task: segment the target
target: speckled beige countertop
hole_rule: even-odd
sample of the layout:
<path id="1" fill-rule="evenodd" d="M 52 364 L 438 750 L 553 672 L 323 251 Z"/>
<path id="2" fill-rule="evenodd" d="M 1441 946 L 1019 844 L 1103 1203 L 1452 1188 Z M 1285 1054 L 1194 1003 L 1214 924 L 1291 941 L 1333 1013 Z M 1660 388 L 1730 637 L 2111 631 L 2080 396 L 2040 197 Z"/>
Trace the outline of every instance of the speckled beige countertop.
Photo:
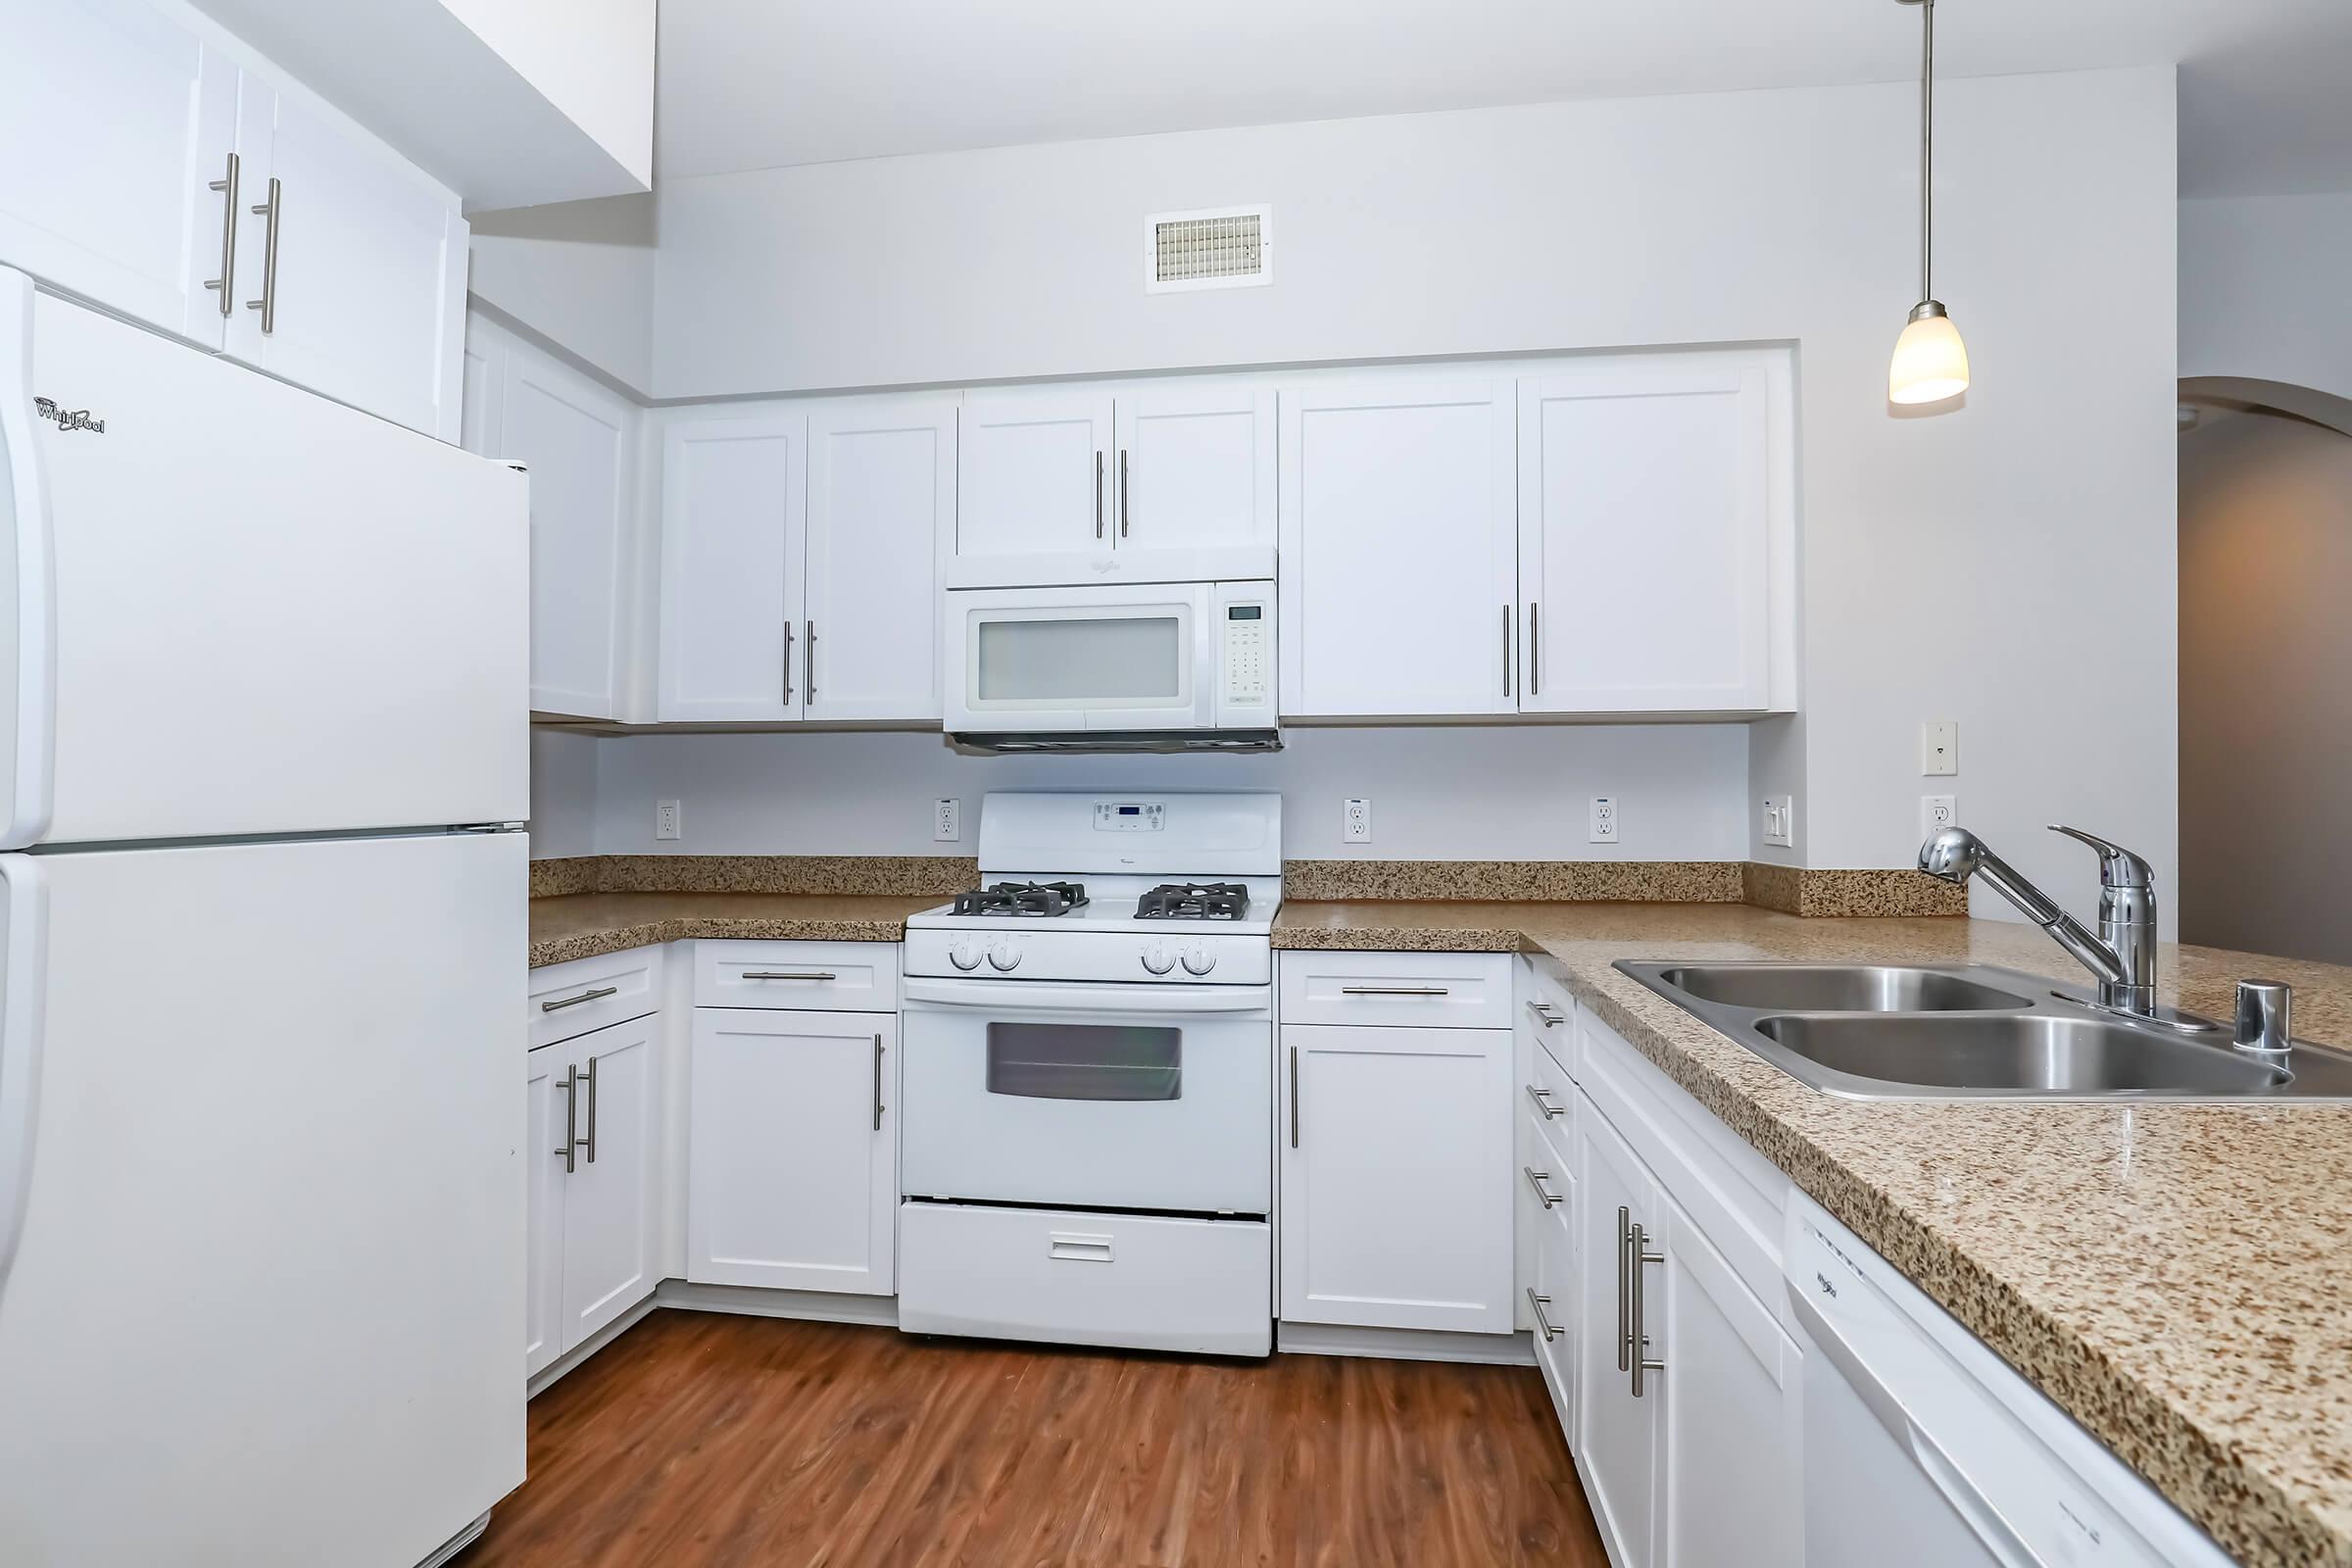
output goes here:
<path id="1" fill-rule="evenodd" d="M 1817 1094 L 1610 967 L 1617 958 L 1713 957 L 1889 962 L 1977 960 L 2079 982 L 2082 971 L 2035 927 L 1974 919 L 1808 919 L 1745 906 L 1400 902 L 1285 904 L 1273 934 L 1276 948 L 1533 952 L 1579 999 L 1897 1266 L 2240 1558 L 2260 1565 L 2352 1564 L 2352 1106 L 1858 1102 Z M 2227 1018 L 2235 979 L 2260 974 L 2294 984 L 2298 1036 L 2352 1045 L 2352 969 L 2167 945 L 2161 955 L 2164 1001 Z"/>
<path id="2" fill-rule="evenodd" d="M 742 893 L 612 893 L 541 897 L 529 905 L 529 962 L 532 968 L 638 947 L 695 938 L 729 939 L 899 942 L 904 936 L 906 916 L 945 902 L 938 896 L 858 896 Z"/>

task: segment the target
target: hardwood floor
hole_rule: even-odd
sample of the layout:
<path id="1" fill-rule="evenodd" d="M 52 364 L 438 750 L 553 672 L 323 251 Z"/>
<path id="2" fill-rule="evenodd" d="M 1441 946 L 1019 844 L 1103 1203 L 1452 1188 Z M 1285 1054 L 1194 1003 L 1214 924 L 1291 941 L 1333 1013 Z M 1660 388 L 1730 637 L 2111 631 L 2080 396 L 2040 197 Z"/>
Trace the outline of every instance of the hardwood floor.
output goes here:
<path id="1" fill-rule="evenodd" d="M 891 1330 L 660 1310 L 531 1404 L 529 1481 L 497 1508 L 485 1538 L 455 1561 L 462 1568 L 801 1568 L 805 1565 L 1142 1565 L 1406 1568 L 1527 1563 L 1605 1568 L 1605 1558 L 1542 1382 L 1536 1370 L 1296 1355 L 1242 1362 L 908 1338 Z"/>

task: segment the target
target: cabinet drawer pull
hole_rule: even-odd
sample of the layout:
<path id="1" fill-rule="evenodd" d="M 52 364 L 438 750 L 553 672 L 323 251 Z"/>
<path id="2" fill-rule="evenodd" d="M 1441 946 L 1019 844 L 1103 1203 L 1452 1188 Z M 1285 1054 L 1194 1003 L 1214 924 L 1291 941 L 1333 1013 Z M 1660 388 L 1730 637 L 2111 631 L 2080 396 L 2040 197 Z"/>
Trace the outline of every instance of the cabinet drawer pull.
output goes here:
<path id="1" fill-rule="evenodd" d="M 745 980 L 832 981 L 838 978 L 834 972 L 809 971 L 802 972 L 772 971 L 743 971 L 739 977 Z"/>
<path id="2" fill-rule="evenodd" d="M 1403 986 L 1345 985 L 1340 989 L 1343 996 L 1436 997 L 1449 995 L 1449 988 L 1443 986 Z"/>
<path id="3" fill-rule="evenodd" d="M 1528 1009 L 1544 1028 L 1555 1028 L 1565 1021 L 1564 1016 L 1548 1004 L 1530 1000 L 1526 1004 Z"/>
<path id="4" fill-rule="evenodd" d="M 598 1090 L 598 1058 L 592 1055 L 588 1059 L 588 1070 L 585 1082 L 587 1094 L 587 1125 L 585 1147 L 587 1163 L 596 1163 Z"/>
<path id="5" fill-rule="evenodd" d="M 1296 1149 L 1299 1147 L 1299 1049 L 1293 1045 L 1289 1050 L 1290 1124 L 1290 1147 Z"/>
<path id="6" fill-rule="evenodd" d="M 205 289 L 219 291 L 219 313 L 225 318 L 232 314 L 234 273 L 239 207 L 240 157 L 236 152 L 226 154 L 223 179 L 208 182 L 208 189 L 223 193 L 223 218 L 220 250 L 221 277 L 204 282 Z"/>
<path id="7" fill-rule="evenodd" d="M 1628 1249 L 1629 1270 L 1631 1275 L 1630 1296 L 1631 1330 L 1629 1337 L 1631 1392 L 1634 1398 L 1644 1396 L 1644 1372 L 1665 1370 L 1665 1360 L 1647 1356 L 1649 1339 L 1645 1330 L 1642 1268 L 1645 1264 L 1665 1262 L 1665 1254 L 1648 1250 L 1649 1240 L 1643 1226 L 1637 1223 L 1632 1226 Z"/>
<path id="8" fill-rule="evenodd" d="M 1552 1194 L 1545 1189 L 1544 1182 L 1552 1173 L 1546 1171 L 1540 1171 L 1531 1166 L 1523 1166 L 1523 1171 L 1529 1184 L 1547 1210 L 1564 1200 L 1565 1195 Z"/>
<path id="9" fill-rule="evenodd" d="M 1529 649 L 1525 663 L 1525 675 L 1530 695 L 1540 695 L 1541 659 L 1540 650 L 1540 605 L 1531 601 L 1529 608 Z"/>
<path id="10" fill-rule="evenodd" d="M 255 215 L 266 217 L 265 251 L 265 271 L 261 298 L 247 302 L 247 308 L 260 312 L 262 332 L 266 337 L 274 333 L 275 285 L 282 209 L 281 182 L 273 176 L 269 182 L 269 200 L 250 209 Z"/>
<path id="11" fill-rule="evenodd" d="M 1503 696 L 1513 695 L 1512 672 L 1512 662 L 1514 627 L 1512 607 L 1506 603 L 1501 608 L 1503 669 Z"/>
<path id="12" fill-rule="evenodd" d="M 576 1171 L 576 1117 L 578 1098 L 578 1069 L 575 1063 L 568 1069 L 566 1078 L 557 1085 L 566 1094 L 566 1107 L 564 1127 L 565 1137 L 564 1143 L 555 1152 L 563 1156 L 565 1162 L 565 1171 L 567 1175 Z"/>
<path id="13" fill-rule="evenodd" d="M 1567 1107 L 1557 1105 L 1551 1102 L 1550 1092 L 1534 1085 L 1525 1086 L 1527 1095 L 1547 1119 L 1555 1119 L 1565 1114 Z"/>
<path id="14" fill-rule="evenodd" d="M 792 676 L 794 632 L 793 623 L 787 619 L 783 628 L 782 672 L 782 704 L 788 706 L 792 703 L 794 693 Z"/>
<path id="15" fill-rule="evenodd" d="M 588 990 L 568 998 L 542 1002 L 541 1005 L 543 1013 L 559 1010 L 589 1002 L 610 997 L 617 994 L 617 986 L 606 986 Z"/>
<path id="16" fill-rule="evenodd" d="M 1117 480 L 1118 486 L 1117 507 L 1120 520 L 1119 535 L 1123 539 L 1129 536 L 1131 524 L 1131 503 L 1130 498 L 1128 453 L 1123 447 L 1119 452 Z"/>
<path id="17" fill-rule="evenodd" d="M 1095 535 L 1100 541 L 1103 536 L 1103 492 L 1104 455 L 1099 449 L 1095 455 L 1094 485 L 1094 510 Z"/>
<path id="18" fill-rule="evenodd" d="M 1618 1348 L 1617 1367 L 1620 1372 L 1628 1371 L 1631 1344 L 1627 1259 L 1632 1235 L 1629 1208 L 1621 1204 L 1617 1209 L 1618 1235 L 1616 1250 L 1617 1281 L 1617 1327 Z"/>
<path id="19" fill-rule="evenodd" d="M 882 1034 L 876 1033 L 873 1037 L 872 1131 L 880 1132 L 885 1108 L 883 1097 L 883 1060 L 885 1049 Z"/>
<path id="20" fill-rule="evenodd" d="M 1113 1262 L 1113 1238 L 1109 1236 L 1069 1233 L 1050 1233 L 1049 1256 L 1054 1259 L 1102 1262 Z"/>
<path id="21" fill-rule="evenodd" d="M 1553 1300 L 1551 1297 L 1536 1293 L 1532 1287 L 1527 1287 L 1526 1293 L 1534 1316 L 1544 1339 L 1547 1342 L 1558 1339 L 1565 1331 L 1550 1324 L 1543 1308 Z"/>
<path id="22" fill-rule="evenodd" d="M 818 637 L 813 618 L 808 618 L 805 624 L 804 676 L 805 702 L 813 704 L 817 697 L 815 676 Z"/>

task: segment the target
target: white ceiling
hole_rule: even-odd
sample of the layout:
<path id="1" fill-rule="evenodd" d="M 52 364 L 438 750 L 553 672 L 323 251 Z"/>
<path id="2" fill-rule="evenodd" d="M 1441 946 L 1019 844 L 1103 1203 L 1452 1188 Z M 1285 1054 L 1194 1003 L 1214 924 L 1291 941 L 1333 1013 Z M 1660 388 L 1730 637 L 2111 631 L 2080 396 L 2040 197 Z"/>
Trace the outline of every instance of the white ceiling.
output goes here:
<path id="1" fill-rule="evenodd" d="M 658 169 L 673 177 L 804 163 L 1130 134 L 1565 99 L 1882 81 L 1917 74 L 1918 12 L 1884 0 L 661 0 Z M 1971 75 L 2180 62 L 2183 194 L 2352 190 L 2352 0 L 1943 0 L 1937 11 L 1938 72 Z"/>

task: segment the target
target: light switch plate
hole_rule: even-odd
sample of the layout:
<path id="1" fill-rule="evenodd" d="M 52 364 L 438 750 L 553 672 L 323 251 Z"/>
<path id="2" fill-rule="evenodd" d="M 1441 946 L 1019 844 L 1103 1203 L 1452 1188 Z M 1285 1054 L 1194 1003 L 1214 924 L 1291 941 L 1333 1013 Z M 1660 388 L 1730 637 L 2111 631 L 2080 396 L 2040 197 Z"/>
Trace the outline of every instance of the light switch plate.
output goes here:
<path id="1" fill-rule="evenodd" d="M 1761 805 L 1762 820 L 1761 842 L 1767 847 L 1792 848 L 1794 812 L 1794 799 L 1792 795 L 1763 797 Z"/>
<path id="2" fill-rule="evenodd" d="M 1921 772 L 1923 776 L 1944 776 L 1956 774 L 1958 769 L 1957 749 L 1957 723 L 1952 720 L 1932 720 L 1923 722 L 1921 732 Z"/>

